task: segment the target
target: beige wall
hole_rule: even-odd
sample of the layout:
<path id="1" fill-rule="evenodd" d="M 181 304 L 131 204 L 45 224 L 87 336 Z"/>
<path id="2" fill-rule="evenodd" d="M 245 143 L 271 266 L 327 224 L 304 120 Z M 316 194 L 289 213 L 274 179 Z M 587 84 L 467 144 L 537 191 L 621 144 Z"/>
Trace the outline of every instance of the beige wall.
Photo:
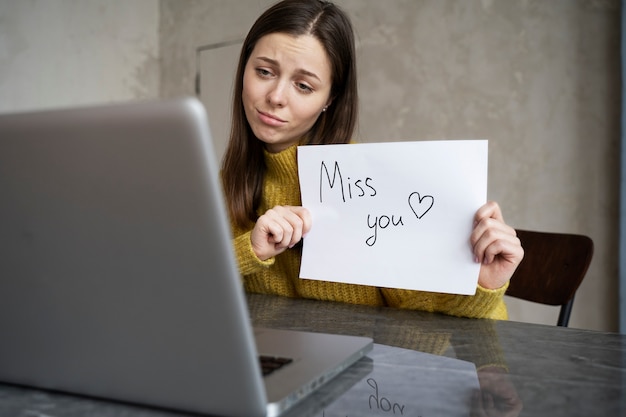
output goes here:
<path id="1" fill-rule="evenodd" d="M 595 239 L 596 251 L 592 265 L 578 294 L 570 323 L 571 327 L 617 331 L 617 230 L 620 85 L 619 64 L 619 0 L 566 0 L 337 0 L 351 15 L 357 33 L 361 114 L 359 137 L 363 141 L 483 138 L 490 140 L 489 198 L 500 202 L 508 222 L 514 227 L 586 234 Z M 162 95 L 192 94 L 196 64 L 213 83 L 203 84 L 202 93 L 217 137 L 224 142 L 228 127 L 229 90 L 236 53 L 219 48 L 196 54 L 196 47 L 242 38 L 259 12 L 273 1 L 192 1 L 162 0 Z M 558 309 L 507 299 L 512 320 L 555 324 Z"/>
<path id="2" fill-rule="evenodd" d="M 157 0 L 36 0 L 24 1 L 0 0 L 0 112 L 6 112 L 114 102 L 157 97 L 159 92 L 158 30 L 159 18 L 159 5 Z"/>
<path id="3" fill-rule="evenodd" d="M 596 243 L 595 259 L 578 294 L 570 326 L 591 329 L 617 331 L 617 238 L 620 75 L 619 70 L 619 0 L 336 0 L 351 14 L 357 33 L 361 103 L 360 139 L 364 141 L 483 138 L 490 140 L 489 197 L 500 202 L 509 223 L 515 227 L 589 234 Z M 273 0 L 89 0 L 33 0 L 28 2 L 0 0 L 0 112 L 193 94 L 197 65 L 208 72 L 203 73 L 203 95 L 219 138 L 225 139 L 234 53 L 218 48 L 196 54 L 197 47 L 242 38 L 257 15 Z M 509 300 L 511 319 L 552 324 L 556 321 L 556 309 Z"/>

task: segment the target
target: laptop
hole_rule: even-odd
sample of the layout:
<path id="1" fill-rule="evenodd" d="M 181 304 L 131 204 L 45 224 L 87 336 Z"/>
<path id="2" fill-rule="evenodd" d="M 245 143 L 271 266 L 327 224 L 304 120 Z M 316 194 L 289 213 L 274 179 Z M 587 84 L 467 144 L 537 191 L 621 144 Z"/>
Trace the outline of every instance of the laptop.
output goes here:
<path id="1" fill-rule="evenodd" d="M 367 354 L 373 343 L 369 338 L 252 328 L 233 250 L 206 113 L 203 106 L 195 97 L 13 114 L 0 115 L 0 382 L 91 396 L 182 411 L 222 416 L 273 416 L 281 414 L 319 386 Z M 260 355 L 279 359 L 287 364 L 264 377 L 259 362 Z"/>

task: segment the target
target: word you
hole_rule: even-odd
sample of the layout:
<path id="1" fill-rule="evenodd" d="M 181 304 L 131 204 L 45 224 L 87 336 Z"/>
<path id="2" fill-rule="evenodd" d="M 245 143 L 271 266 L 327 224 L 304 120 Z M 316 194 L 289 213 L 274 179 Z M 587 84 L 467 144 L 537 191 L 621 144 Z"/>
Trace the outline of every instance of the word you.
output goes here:
<path id="1" fill-rule="evenodd" d="M 374 394 L 369 396 L 368 403 L 370 410 L 375 409 L 380 410 L 386 413 L 390 413 L 395 414 L 404 415 L 405 406 L 397 403 L 392 403 L 388 398 L 379 396 L 379 389 L 378 384 L 375 379 L 371 378 L 367 378 L 367 383 L 370 387 L 374 389 Z"/>
<path id="2" fill-rule="evenodd" d="M 368 378 L 366 381 L 369 387 L 373 388 L 373 393 L 368 398 L 368 407 L 373 414 L 379 414 L 381 412 L 387 415 L 404 415 L 405 411 L 405 405 L 393 401 L 384 396 L 381 396 L 378 383 L 374 378 Z M 326 413 L 324 409 L 322 417 L 326 417 Z M 345 417 L 350 417 L 346 415 Z"/>
<path id="3" fill-rule="evenodd" d="M 368 246 L 372 246 L 376 243 L 378 235 L 378 229 L 385 229 L 391 226 L 393 227 L 404 226 L 404 222 L 401 215 L 396 218 L 396 215 L 387 216 L 389 215 L 372 216 L 368 213 L 367 220 L 367 224 L 370 229 L 373 230 L 373 235 L 369 236 L 365 241 Z M 434 197 L 429 195 L 422 196 L 417 192 L 412 192 L 408 198 L 408 204 L 415 216 L 419 220 L 431 209 L 434 203 Z"/>
<path id="4" fill-rule="evenodd" d="M 374 179 L 368 176 L 364 178 L 358 178 L 355 180 L 348 176 L 343 176 L 339 163 L 335 161 L 330 170 L 326 162 L 322 161 L 320 165 L 319 178 L 319 201 L 322 203 L 334 196 L 336 201 L 340 198 L 343 203 L 355 199 L 376 197 L 378 193 L 374 185 Z M 381 214 L 377 215 L 367 214 L 366 223 L 368 227 L 373 234 L 366 238 L 365 243 L 370 247 L 374 246 L 378 238 L 378 231 L 392 227 L 392 228 L 405 226 L 404 220 L 402 215 L 394 214 Z M 430 195 L 421 195 L 417 192 L 411 192 L 408 197 L 408 204 L 412 212 L 418 220 L 422 219 L 430 210 L 434 204 L 434 197 Z"/>

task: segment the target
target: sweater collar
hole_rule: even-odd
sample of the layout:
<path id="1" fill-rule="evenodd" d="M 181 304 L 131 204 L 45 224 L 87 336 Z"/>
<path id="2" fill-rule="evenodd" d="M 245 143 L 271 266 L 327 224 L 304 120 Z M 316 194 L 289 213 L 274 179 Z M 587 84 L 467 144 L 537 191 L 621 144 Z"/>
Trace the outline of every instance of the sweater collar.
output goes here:
<path id="1" fill-rule="evenodd" d="M 298 144 L 294 144 L 288 148 L 278 153 L 271 153 L 264 149 L 265 160 L 267 169 L 266 174 L 270 176 L 275 175 L 282 178 L 295 176 L 297 179 L 297 150 Z"/>

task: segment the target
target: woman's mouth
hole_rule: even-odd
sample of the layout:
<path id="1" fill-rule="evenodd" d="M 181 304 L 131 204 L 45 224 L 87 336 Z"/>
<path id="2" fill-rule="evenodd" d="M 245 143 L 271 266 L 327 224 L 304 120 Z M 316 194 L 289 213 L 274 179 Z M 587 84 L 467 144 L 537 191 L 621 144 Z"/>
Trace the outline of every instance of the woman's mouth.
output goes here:
<path id="1" fill-rule="evenodd" d="M 259 117 L 260 120 L 265 124 L 272 126 L 280 126 L 285 125 L 286 121 L 280 118 L 269 113 L 257 110 Z"/>

